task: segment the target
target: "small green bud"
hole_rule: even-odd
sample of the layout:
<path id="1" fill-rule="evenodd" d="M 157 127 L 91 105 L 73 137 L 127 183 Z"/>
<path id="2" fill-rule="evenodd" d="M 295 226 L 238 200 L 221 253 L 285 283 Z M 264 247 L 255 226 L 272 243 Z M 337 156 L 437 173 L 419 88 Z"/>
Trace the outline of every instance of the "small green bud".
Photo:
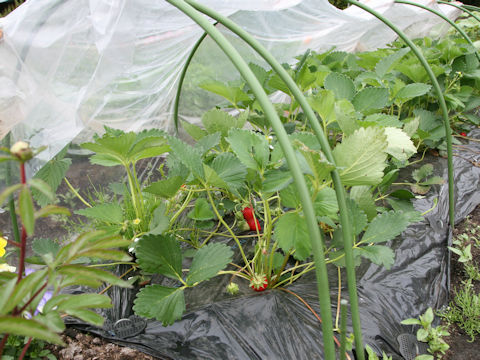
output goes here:
<path id="1" fill-rule="evenodd" d="M 232 295 L 236 295 L 239 291 L 239 288 L 237 284 L 233 282 L 231 282 L 227 285 L 226 290 L 227 292 Z"/>

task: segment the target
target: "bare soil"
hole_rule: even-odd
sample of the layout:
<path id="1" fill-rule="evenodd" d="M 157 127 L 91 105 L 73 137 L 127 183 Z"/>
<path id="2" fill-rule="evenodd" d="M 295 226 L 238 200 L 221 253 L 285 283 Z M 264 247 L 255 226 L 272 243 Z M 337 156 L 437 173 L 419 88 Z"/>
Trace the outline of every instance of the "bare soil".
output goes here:
<path id="1" fill-rule="evenodd" d="M 53 354 L 60 360 L 145 360 L 150 360 L 157 359 L 132 348 L 119 346 L 109 342 L 101 338 L 82 333 L 72 328 L 69 328 L 63 333 L 62 338 L 67 345 L 66 347 L 53 346 L 53 345 L 48 346 L 52 354 Z"/>

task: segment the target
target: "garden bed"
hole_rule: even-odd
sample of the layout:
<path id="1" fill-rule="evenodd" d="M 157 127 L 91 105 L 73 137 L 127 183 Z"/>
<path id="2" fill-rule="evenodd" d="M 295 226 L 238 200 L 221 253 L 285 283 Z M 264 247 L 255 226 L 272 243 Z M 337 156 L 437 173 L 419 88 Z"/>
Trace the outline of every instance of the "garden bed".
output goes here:
<path id="1" fill-rule="evenodd" d="M 422 348 L 421 341 L 444 346 L 430 351 L 444 352 L 446 345 L 438 339 L 426 338 L 424 329 L 417 330 L 417 323 L 442 336 L 442 328 L 432 328 L 433 310 L 448 304 L 450 251 L 461 255 L 458 262 L 471 261 L 471 246 L 478 243 L 456 232 L 451 245 L 452 228 L 480 204 L 479 144 L 480 55 L 465 32 L 438 39 L 427 37 L 410 42 L 405 36 L 385 48 L 355 54 L 331 49 L 321 54 L 308 50 L 283 67 L 225 18 L 208 14 L 251 43 L 271 66 L 243 62 L 214 26 L 195 18 L 231 57 L 243 76 L 235 81 L 204 77 L 194 90 L 224 98 L 194 122 L 180 121 L 175 114 L 175 124 L 183 128 L 183 137 L 167 133 L 157 127 L 136 132 L 109 127 L 80 145 L 90 162 L 65 148 L 31 178 L 29 172 L 43 149 L 21 140 L 12 144 L 8 135 L 0 160 L 15 164 L 20 176 L 0 196 L 2 206 L 9 197 L 13 226 L 9 229 L 7 212 L 0 214 L 1 237 L 0 328 L 3 333 L 0 350 L 13 357 L 12 348 L 25 352 L 39 340 L 68 345 L 67 349 L 51 348 L 64 358 L 137 356 L 132 347 L 157 358 L 192 359 L 334 358 L 337 346 L 349 357 L 363 358 L 364 343 L 370 355 L 386 353 L 393 360 L 414 359 L 405 349 Z M 120 349 L 76 330 L 94 334 L 126 348 Z M 99 355 L 81 345 L 87 342 L 106 353 Z M 461 23 L 470 35 L 475 32 L 468 20 Z M 470 269 L 469 275 L 480 281 L 480 272 Z M 51 124 L 58 133 L 67 122 Z M 171 0 L 178 8 L 189 5 Z M 4 178 L 11 184 L 8 166 Z M 29 57 L 38 49 L 31 45 Z M 25 347 L 18 340 L 25 336 Z"/>

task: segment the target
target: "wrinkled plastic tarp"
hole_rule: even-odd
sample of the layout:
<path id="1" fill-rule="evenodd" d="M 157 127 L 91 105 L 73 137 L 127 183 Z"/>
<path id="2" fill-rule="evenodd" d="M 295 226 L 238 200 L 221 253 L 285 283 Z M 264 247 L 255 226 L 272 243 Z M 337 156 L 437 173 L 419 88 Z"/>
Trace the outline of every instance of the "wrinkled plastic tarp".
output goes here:
<path id="1" fill-rule="evenodd" d="M 122 339 L 101 329 L 84 326 L 80 327 L 123 345 L 137 348 L 156 357 L 179 360 L 202 359 L 263 359 L 323 359 L 323 343 L 320 323 L 301 301 L 292 295 L 277 289 L 254 294 L 245 282 L 240 283 L 242 296 L 232 297 L 225 292 L 225 287 L 230 280 L 228 276 L 220 276 L 190 290 L 186 295 L 187 312 L 181 320 L 168 327 L 163 327 L 158 321 L 149 320 L 145 331 L 138 335 Z M 395 360 L 402 360 L 397 337 L 402 334 L 416 334 L 416 328 L 399 324 L 406 318 L 417 317 L 429 307 L 439 308 L 447 304 L 449 284 L 449 259 L 447 243 L 452 240 L 448 225 L 448 185 L 445 183 L 430 190 L 426 197 L 414 200 L 414 206 L 419 211 L 424 212 L 432 208 L 436 198 L 439 202 L 425 217 L 423 221 L 410 225 L 404 233 L 388 244 L 395 252 L 395 262 L 390 271 L 366 261 L 356 269 L 361 321 L 364 339 L 379 355 L 383 351 Z M 480 167 L 473 165 L 480 160 L 480 145 L 476 143 L 454 150 L 459 155 L 454 158 L 455 176 L 456 222 L 462 221 L 480 202 Z M 111 323 L 131 316 L 135 291 L 115 288 L 109 292 L 115 308 L 106 310 L 103 314 Z M 300 295 L 320 315 L 315 277 L 312 272 L 286 288 Z M 329 270 L 332 310 L 332 316 L 336 313 L 337 289 L 336 267 L 331 266 Z M 426 160 L 434 165 L 436 174 L 447 180 L 447 169 L 446 158 L 431 158 Z M 341 297 L 349 298 L 344 278 Z M 476 130 L 470 136 L 480 138 L 480 131 Z"/>
<path id="2" fill-rule="evenodd" d="M 129 131 L 151 126 L 167 130 L 172 128 L 172 105 L 181 70 L 193 46 L 203 33 L 202 29 L 177 9 L 165 1 L 135 0 L 29 0 L 0 21 L 3 37 L 0 43 L 0 139 L 13 128 L 14 140 L 27 140 L 35 147 L 48 145 L 49 149 L 38 156 L 43 160 L 48 160 L 84 130 L 101 131 L 104 125 Z M 281 62 L 292 62 L 293 58 L 309 49 L 324 51 L 335 47 L 339 50 L 360 51 L 381 47 L 395 39 L 396 34 L 364 11 L 353 6 L 342 11 L 329 4 L 327 0 L 201 0 L 204 4 L 231 18 L 261 41 Z M 448 27 L 443 20 L 420 8 L 395 3 L 391 0 L 364 0 L 367 4 L 382 13 L 413 37 L 423 36 Z M 207 40 L 205 53 L 209 55 L 202 75 L 210 71 L 217 80 L 228 80 L 230 76 L 238 77 L 237 72 L 223 54 L 214 52 Z M 451 6 L 438 4 L 434 1 L 417 1 L 442 11 L 453 20 L 460 12 Z M 236 41 L 236 45 L 247 61 L 263 62 Z M 196 98 L 189 96 L 182 104 L 181 114 L 192 116 L 189 106 Z"/>

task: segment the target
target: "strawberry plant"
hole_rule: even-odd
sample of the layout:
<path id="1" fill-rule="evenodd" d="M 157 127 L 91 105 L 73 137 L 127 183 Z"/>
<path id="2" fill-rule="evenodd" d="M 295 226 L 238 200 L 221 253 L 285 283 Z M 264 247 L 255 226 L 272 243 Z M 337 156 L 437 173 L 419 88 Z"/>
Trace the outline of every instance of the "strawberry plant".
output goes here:
<path id="1" fill-rule="evenodd" d="M 288 284 L 314 268 L 303 210 L 284 157 L 275 137 L 249 87 L 241 81 L 226 84 L 218 81 L 205 80 L 200 87 L 225 98 L 239 115 L 233 116 L 219 109 L 210 110 L 202 116 L 202 127 L 183 122 L 184 128 L 194 141 L 193 146 L 177 138 L 151 130 L 137 134 L 108 129 L 106 135 L 82 146 L 97 153 L 90 161 L 105 166 L 123 165 L 126 171 L 127 181 L 123 204 L 101 203 L 76 212 L 95 220 L 96 226 L 105 227 L 134 241 L 130 247 L 145 275 L 158 273 L 171 278 L 177 283 L 174 287 L 149 286 L 140 292 L 134 310 L 145 317 L 155 317 L 168 325 L 183 314 L 184 290 L 217 274 L 227 274 L 245 279 L 256 292 Z M 420 146 L 440 146 L 444 136 L 441 119 L 432 105 L 431 87 L 420 68 L 404 66 L 412 61 L 410 51 L 397 42 L 393 47 L 356 55 L 335 51 L 318 54 L 307 52 L 296 65 L 287 69 L 305 94 L 330 142 L 340 179 L 347 189 L 350 218 L 354 225 L 353 251 L 358 262 L 362 257 L 389 268 L 394 263 L 393 251 L 384 244 L 402 232 L 409 223 L 419 218 L 408 201 L 415 196 L 405 190 L 391 192 L 390 187 L 398 175 L 399 169 L 410 165 L 410 159 Z M 328 263 L 344 266 L 343 232 L 339 223 L 337 202 L 330 173 L 335 167 L 327 161 L 299 106 L 277 74 L 251 63 L 250 67 L 261 81 L 267 93 L 282 92 L 291 100 L 275 105 L 288 133 L 307 182 L 319 224 L 327 235 L 324 249 Z M 460 108 L 455 98 L 475 103 L 477 94 L 469 89 L 463 75 L 475 70 L 469 47 L 456 40 L 449 43 L 438 42 L 434 44 L 440 49 L 447 47 L 453 52 L 440 60 L 434 51 L 428 56 L 451 97 L 452 113 Z M 156 156 L 168 152 L 166 162 L 158 169 L 161 179 L 152 183 L 138 181 L 135 165 L 139 159 Z M 182 266 L 185 257 L 192 256 L 196 265 L 207 255 L 219 251 L 222 255 L 211 274 L 199 277 L 199 281 L 188 281 L 190 270 Z M 425 192 L 431 185 L 440 183 L 440 179 L 429 177 L 431 169 L 426 165 L 413 173 L 416 184 L 410 184 L 413 190 Z M 242 262 L 223 269 L 233 260 L 227 246 L 238 249 Z M 151 295 L 158 299 L 157 311 L 146 309 Z M 230 241 L 222 251 L 216 247 L 220 238 Z M 172 252 L 175 260 L 165 258 L 160 252 Z M 465 66 L 462 73 L 446 70 Z M 163 310 L 169 307 L 176 309 L 170 316 Z M 232 281 L 228 291 L 237 292 Z M 153 251 L 157 245 L 162 251 Z"/>
<path id="2" fill-rule="evenodd" d="M 206 202 L 219 223 L 201 231 L 209 239 L 213 234 L 233 238 L 241 252 L 245 264 L 239 265 L 240 271 L 228 271 L 233 275 L 245 278 L 255 290 L 279 286 L 294 280 L 313 268 L 313 263 L 307 261 L 311 254 L 311 250 L 301 206 L 290 175 L 285 166 L 285 160 L 273 136 L 240 129 L 230 115 L 214 109 L 202 118 L 205 130 L 190 124 L 186 125 L 186 131 L 200 143 L 217 136 L 216 141 L 211 142 L 212 148 L 193 160 L 194 147 L 172 138 L 171 146 L 174 151 L 168 163 L 175 174 L 183 167 L 191 171 L 184 175 L 192 180 L 187 186 L 199 196 L 195 205 Z M 412 146 L 408 136 L 399 129 L 369 127 L 355 130 L 334 148 L 334 155 L 340 170 L 341 181 L 350 188 L 352 218 L 356 219 L 356 235 L 365 235 L 355 243 L 356 254 L 388 267 L 393 263 L 393 252 L 387 247 L 380 245 L 398 235 L 412 219 L 411 215 L 398 211 L 386 212 L 378 215 L 372 192 L 374 188 L 382 182 L 389 157 L 405 161 L 414 150 L 402 151 Z M 331 186 L 330 172 L 333 167 L 325 159 L 313 135 L 307 132 L 298 132 L 290 135 L 302 164 L 311 192 L 318 218 L 333 237 L 327 250 L 332 254 L 328 261 L 341 265 L 343 256 L 341 231 L 338 227 L 338 210 L 335 194 Z M 236 226 L 238 219 L 246 220 L 254 245 L 252 257 L 248 259 L 239 234 L 243 227 Z M 227 200 L 237 204 L 234 209 L 242 215 L 231 217 L 233 224 L 227 222 L 228 211 L 219 211 L 217 204 Z M 219 160 L 229 158 L 228 175 L 217 165 Z M 297 262 L 294 266 L 288 265 L 291 257 Z M 223 125 L 223 134 L 216 131 Z M 204 173 L 199 170 L 202 162 Z M 187 228 L 176 228 L 181 232 Z M 206 191 L 206 198 L 201 196 Z M 389 231 L 382 231 L 385 226 Z"/>

